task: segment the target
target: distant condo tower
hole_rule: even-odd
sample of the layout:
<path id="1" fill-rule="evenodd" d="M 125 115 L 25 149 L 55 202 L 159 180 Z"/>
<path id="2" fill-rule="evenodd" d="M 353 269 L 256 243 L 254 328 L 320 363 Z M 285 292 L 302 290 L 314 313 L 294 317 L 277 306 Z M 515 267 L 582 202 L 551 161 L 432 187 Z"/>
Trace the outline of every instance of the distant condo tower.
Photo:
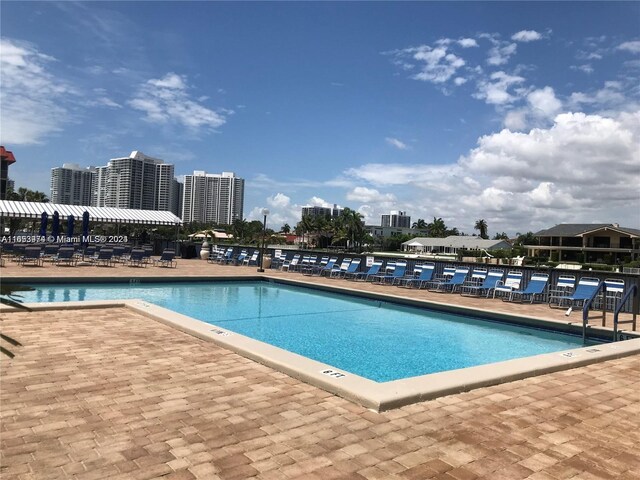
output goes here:
<path id="1" fill-rule="evenodd" d="M 334 204 L 333 208 L 328 207 L 314 206 L 306 206 L 302 207 L 302 217 L 308 216 L 312 217 L 325 216 L 327 219 L 336 218 L 342 213 L 343 209 Z"/>
<path id="2" fill-rule="evenodd" d="M 381 226 L 386 227 L 411 228 L 411 217 L 407 215 L 405 211 L 391 211 L 389 215 L 381 215 Z"/>
<path id="3" fill-rule="evenodd" d="M 170 211 L 177 215 L 180 215 L 180 195 L 181 185 L 174 177 L 174 165 L 166 163 L 162 160 L 148 156 L 138 151 L 133 151 L 129 157 L 111 159 L 105 167 L 99 167 L 95 169 L 92 188 L 92 205 L 119 208 Z"/>
<path id="4" fill-rule="evenodd" d="M 204 223 L 231 224 L 234 219 L 243 219 L 244 187 L 244 179 L 235 176 L 234 172 L 222 172 L 222 174 L 208 174 L 203 171 L 194 171 L 193 175 L 185 175 L 182 214 L 182 220 L 186 223 L 195 221 Z"/>
<path id="5" fill-rule="evenodd" d="M 92 186 L 96 172 L 95 167 L 82 167 L 76 164 L 70 163 L 66 163 L 61 167 L 55 167 L 51 169 L 50 196 L 50 202 L 69 205 L 75 205 L 90 206 L 92 199 Z"/>

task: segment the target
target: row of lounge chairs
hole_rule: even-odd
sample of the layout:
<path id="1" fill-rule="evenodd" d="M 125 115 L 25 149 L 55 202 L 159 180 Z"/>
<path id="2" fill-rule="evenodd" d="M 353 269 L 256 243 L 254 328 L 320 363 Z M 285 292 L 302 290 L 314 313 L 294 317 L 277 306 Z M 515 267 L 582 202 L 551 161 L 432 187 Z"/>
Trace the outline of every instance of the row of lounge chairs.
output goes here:
<path id="1" fill-rule="evenodd" d="M 409 272 L 405 260 L 389 261 L 383 266 L 383 261 L 375 260 L 366 271 L 360 271 L 361 258 L 345 258 L 338 264 L 338 257 L 324 257 L 319 260 L 315 255 L 303 256 L 296 254 L 289 260 L 285 256 L 277 260 L 276 267 L 283 271 L 299 272 L 305 275 L 316 275 L 382 285 L 391 285 L 405 288 L 426 289 L 433 292 L 444 293 L 458 293 L 464 296 L 468 296 L 500 298 L 504 301 L 533 303 L 546 297 L 551 308 L 571 308 L 582 305 L 594 295 L 600 284 L 600 280 L 593 277 L 582 277 L 577 284 L 575 276 L 561 274 L 555 286 L 549 286 L 549 274 L 545 272 L 534 272 L 523 286 L 523 272 L 516 269 L 505 273 L 502 269 L 470 268 L 466 266 L 446 267 L 440 275 L 435 275 L 435 264 L 430 262 L 417 265 Z M 620 279 L 605 279 L 605 287 L 596 300 L 594 307 L 613 310 L 624 294 L 625 282 Z"/>
<path id="2" fill-rule="evenodd" d="M 233 246 L 226 249 L 222 248 L 213 248 L 210 253 L 207 261 L 210 263 L 214 263 L 227 265 L 231 264 L 237 266 L 241 265 L 248 266 L 258 266 L 259 258 L 259 250 L 255 250 L 251 253 L 245 249 L 242 250 L 235 256 Z"/>
<path id="3" fill-rule="evenodd" d="M 60 246 L 55 254 L 47 254 L 38 246 L 27 246 L 20 255 L 16 256 L 16 260 L 23 266 L 29 265 L 42 266 L 46 260 L 57 266 L 77 266 L 80 261 L 97 266 L 113 266 L 119 263 L 134 267 L 145 267 L 149 265 L 164 267 L 175 267 L 177 264 L 175 260 L 175 251 L 166 249 L 159 259 L 152 259 L 149 250 L 132 248 L 129 253 L 116 255 L 115 249 L 104 247 L 93 253 L 85 251 L 76 251 L 73 246 Z"/>

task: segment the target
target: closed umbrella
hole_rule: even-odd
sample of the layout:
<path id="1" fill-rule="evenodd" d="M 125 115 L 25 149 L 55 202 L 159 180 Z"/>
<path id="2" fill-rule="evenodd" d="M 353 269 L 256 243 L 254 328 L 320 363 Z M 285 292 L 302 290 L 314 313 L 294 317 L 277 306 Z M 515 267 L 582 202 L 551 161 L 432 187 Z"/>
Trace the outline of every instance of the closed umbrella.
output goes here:
<path id="1" fill-rule="evenodd" d="M 88 211 L 84 211 L 82 218 L 82 230 L 83 242 L 85 245 L 85 247 L 88 243 L 89 229 L 89 213 Z"/>
<path id="2" fill-rule="evenodd" d="M 60 220 L 58 211 L 54 211 L 53 216 L 52 226 L 52 230 L 51 234 L 54 238 L 54 242 L 55 240 L 56 242 L 59 235 L 60 225 Z"/>
<path id="3" fill-rule="evenodd" d="M 74 224 L 75 218 L 72 214 L 67 217 L 67 237 L 72 237 L 74 232 Z"/>
<path id="4" fill-rule="evenodd" d="M 41 222 L 40 226 L 39 235 L 41 237 L 46 237 L 47 233 L 48 215 L 46 212 L 43 212 L 41 216 Z"/>

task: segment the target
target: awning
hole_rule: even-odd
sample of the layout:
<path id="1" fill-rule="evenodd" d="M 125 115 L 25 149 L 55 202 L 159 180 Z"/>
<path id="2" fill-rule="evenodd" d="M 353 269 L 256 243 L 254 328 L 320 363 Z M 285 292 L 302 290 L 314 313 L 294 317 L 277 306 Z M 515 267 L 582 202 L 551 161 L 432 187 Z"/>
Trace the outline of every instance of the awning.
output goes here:
<path id="1" fill-rule="evenodd" d="M 58 211 L 61 221 L 72 214 L 76 219 L 82 218 L 83 212 L 88 211 L 90 222 L 108 223 L 163 225 L 174 225 L 182 223 L 180 219 L 171 212 L 167 211 L 143 210 L 82 206 L 48 203 L 0 200 L 0 216 L 7 218 L 41 219 L 42 212 L 46 212 L 51 217 L 54 211 Z"/>

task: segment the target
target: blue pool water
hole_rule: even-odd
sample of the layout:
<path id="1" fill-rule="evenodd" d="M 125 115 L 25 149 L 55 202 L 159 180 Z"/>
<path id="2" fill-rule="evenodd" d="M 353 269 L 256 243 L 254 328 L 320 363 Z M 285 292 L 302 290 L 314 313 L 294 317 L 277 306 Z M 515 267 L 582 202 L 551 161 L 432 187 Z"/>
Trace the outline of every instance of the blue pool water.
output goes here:
<path id="1" fill-rule="evenodd" d="M 139 298 L 200 320 L 330 365 L 335 368 L 381 382 L 580 347 L 584 346 L 580 337 L 451 314 L 403 306 L 349 296 L 263 282 L 144 283 L 136 285 L 108 284 L 81 284 L 31 285 L 37 290 L 23 293 L 24 302 L 48 302 Z"/>

